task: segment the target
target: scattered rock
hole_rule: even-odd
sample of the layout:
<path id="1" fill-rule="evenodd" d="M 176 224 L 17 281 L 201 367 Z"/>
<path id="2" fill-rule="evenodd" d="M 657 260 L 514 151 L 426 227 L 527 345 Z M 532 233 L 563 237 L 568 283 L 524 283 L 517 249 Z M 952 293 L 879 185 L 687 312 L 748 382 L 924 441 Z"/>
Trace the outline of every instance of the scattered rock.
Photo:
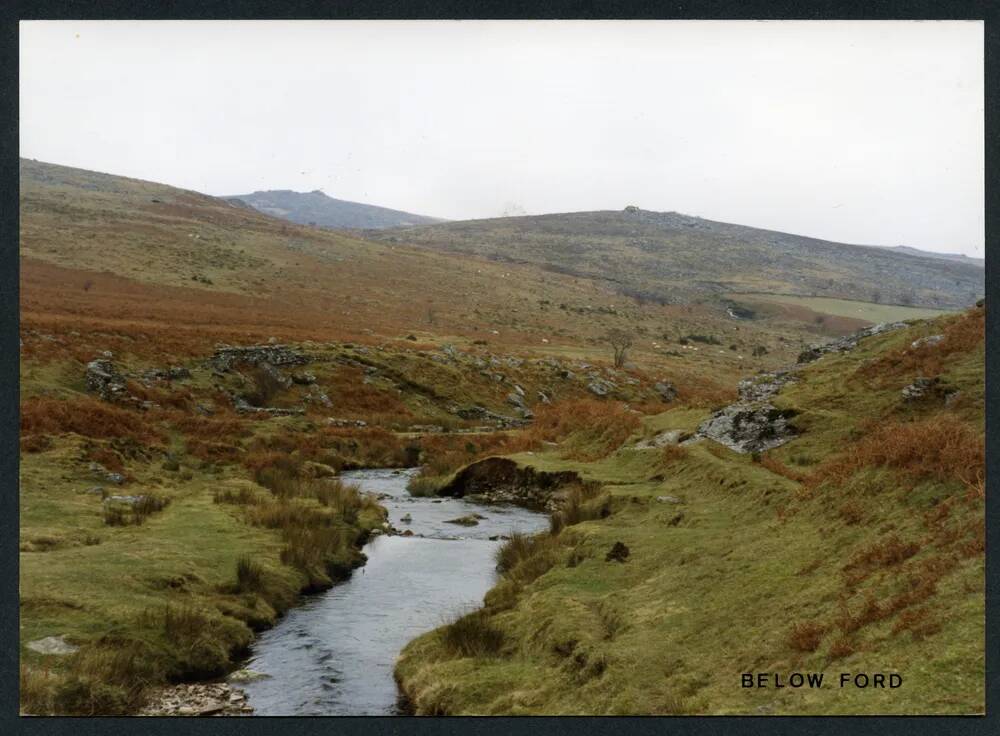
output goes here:
<path id="1" fill-rule="evenodd" d="M 103 399 L 107 401 L 115 401 L 127 397 L 126 386 L 126 378 L 109 359 L 98 359 L 88 363 L 85 373 L 86 386 L 89 391 L 96 393 Z"/>
<path id="2" fill-rule="evenodd" d="M 308 385 L 316 383 L 316 376 L 309 372 L 293 372 L 291 376 L 292 381 L 296 384 L 303 385 Z"/>
<path id="3" fill-rule="evenodd" d="M 360 428 L 367 427 L 367 422 L 360 420 L 353 420 L 337 418 L 331 418 L 333 417 L 327 419 L 328 425 L 335 427 L 356 427 Z"/>
<path id="4" fill-rule="evenodd" d="M 622 542 L 618 541 L 611 548 L 606 555 L 605 560 L 609 562 L 613 561 L 623 563 L 626 561 L 630 554 L 629 548 Z"/>
<path id="5" fill-rule="evenodd" d="M 239 364 L 255 366 L 265 362 L 272 366 L 295 365 L 301 365 L 310 361 L 309 357 L 286 346 L 275 344 L 268 345 L 238 346 L 218 345 L 210 362 L 212 367 L 221 372 L 228 372 L 235 366 Z"/>
<path id="6" fill-rule="evenodd" d="M 940 377 L 917 377 L 914 382 L 904 387 L 901 391 L 904 401 L 913 402 L 929 399 L 944 399 L 947 405 L 950 398 L 959 392 L 942 383 Z"/>
<path id="7" fill-rule="evenodd" d="M 818 345 L 812 345 L 799 355 L 798 364 L 813 362 L 824 354 L 834 352 L 844 352 L 854 349 L 858 343 L 863 338 L 906 327 L 906 322 L 881 323 L 840 338 L 829 343 Z"/>
<path id="8" fill-rule="evenodd" d="M 142 501 L 146 497 L 142 495 L 109 495 L 102 500 L 106 504 L 112 504 L 116 503 L 133 506 Z"/>
<path id="9" fill-rule="evenodd" d="M 308 394 L 303 399 L 308 403 L 315 403 L 327 408 L 333 408 L 333 403 L 327 394 L 320 390 L 318 386 L 312 385 Z"/>
<path id="10" fill-rule="evenodd" d="M 470 420 L 480 420 L 493 422 L 497 427 L 504 428 L 513 428 L 525 426 L 526 420 L 497 414 L 478 405 L 473 407 L 456 408 L 453 413 L 463 419 Z"/>
<path id="11" fill-rule="evenodd" d="M 779 446 L 795 436 L 797 432 L 789 420 L 797 413 L 792 409 L 777 409 L 770 401 L 788 382 L 797 380 L 793 369 L 762 373 L 739 383 L 739 401 L 716 412 L 697 429 L 697 436 L 711 439 L 740 453 L 759 452 Z M 861 339 L 907 326 L 905 321 L 876 325 L 823 345 L 814 345 L 799 355 L 799 364 L 810 362 L 828 352 L 842 352 L 855 348 Z M 694 438 L 681 442 L 688 445 Z"/>
<path id="12" fill-rule="evenodd" d="M 445 428 L 440 425 L 412 425 L 409 430 L 413 432 L 430 433 L 441 433 L 445 432 Z"/>
<path id="13" fill-rule="evenodd" d="M 247 668 L 242 668 L 235 671 L 228 676 L 228 681 L 236 683 L 247 683 L 269 678 L 268 674 Z"/>
<path id="14" fill-rule="evenodd" d="M 635 445 L 636 449 L 655 449 L 678 444 L 692 435 L 684 430 L 668 430 L 658 434 L 653 438 L 639 442 Z"/>
<path id="15" fill-rule="evenodd" d="M 525 409 L 526 407 L 523 396 L 523 393 L 519 394 L 514 392 L 510 392 L 506 397 L 508 404 L 520 409 Z"/>
<path id="16" fill-rule="evenodd" d="M 656 500 L 661 503 L 678 504 L 683 503 L 680 499 L 674 496 L 668 495 L 660 495 L 662 496 L 657 496 Z"/>
<path id="17" fill-rule="evenodd" d="M 931 346 L 939 344 L 944 338 L 944 334 L 936 334 L 917 339 L 911 343 L 911 348 L 916 349 L 925 346 Z"/>
<path id="18" fill-rule="evenodd" d="M 664 402 L 672 402 L 677 398 L 678 392 L 676 388 L 671 382 L 662 381 L 654 384 L 654 389 L 660 396 Z"/>
<path id="19" fill-rule="evenodd" d="M 253 712 L 253 708 L 249 705 L 245 692 L 224 683 L 185 684 L 162 688 L 155 692 L 149 703 L 139 712 L 140 716 L 195 716 L 199 717 L 218 716 L 238 716 L 247 715 Z"/>
<path id="20" fill-rule="evenodd" d="M 65 635 L 51 636 L 36 640 L 27 643 L 27 648 L 42 654 L 59 656 L 72 654 L 78 651 L 79 647 L 69 643 L 64 639 Z"/>
<path id="21" fill-rule="evenodd" d="M 588 383 L 587 387 L 590 392 L 601 397 L 607 396 L 611 389 L 610 385 L 606 382 L 599 379 L 595 379 Z"/>
<path id="22" fill-rule="evenodd" d="M 479 521 L 476 514 L 474 514 L 465 516 L 445 521 L 447 523 L 465 526 L 474 526 L 478 525 Z"/>

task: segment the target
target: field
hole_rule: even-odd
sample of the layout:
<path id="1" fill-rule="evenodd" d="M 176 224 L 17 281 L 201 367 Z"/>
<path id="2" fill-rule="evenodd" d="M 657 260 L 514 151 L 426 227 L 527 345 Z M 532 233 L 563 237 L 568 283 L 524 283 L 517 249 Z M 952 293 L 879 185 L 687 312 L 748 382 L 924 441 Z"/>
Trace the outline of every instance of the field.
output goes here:
<path id="1" fill-rule="evenodd" d="M 746 293 L 732 293 L 732 297 L 742 302 L 800 306 L 820 315 L 829 315 L 860 320 L 864 322 L 873 324 L 935 317 L 947 312 L 943 310 L 820 297 L 806 297 L 780 294 L 770 295 Z"/>

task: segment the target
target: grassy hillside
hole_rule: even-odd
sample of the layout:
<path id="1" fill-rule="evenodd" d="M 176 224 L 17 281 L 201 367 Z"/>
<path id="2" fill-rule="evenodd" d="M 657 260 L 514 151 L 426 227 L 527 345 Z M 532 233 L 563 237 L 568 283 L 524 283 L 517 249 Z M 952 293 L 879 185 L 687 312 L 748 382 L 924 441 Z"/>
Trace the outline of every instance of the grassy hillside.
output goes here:
<path id="1" fill-rule="evenodd" d="M 806 367 L 775 399 L 780 408 L 797 410 L 798 438 L 761 456 L 739 455 L 708 440 L 662 449 L 635 449 L 634 441 L 671 428 L 692 432 L 708 411 L 679 407 L 647 420 L 628 442 L 597 459 L 586 428 L 569 432 L 560 448 L 511 457 L 538 470 L 574 470 L 599 484 L 554 518 L 552 534 L 512 540 L 499 554 L 500 583 L 486 595 L 484 608 L 410 642 L 397 665 L 397 676 L 416 713 L 483 714 L 695 714 L 982 713 L 984 708 L 984 378 L 983 311 L 975 310 L 866 339 L 852 353 L 829 355 Z M 742 673 L 791 673 L 826 672 L 822 689 L 741 688 Z M 899 690 L 839 687 L 839 673 L 899 673 L 904 683 Z M 907 403 L 900 390 L 920 375 L 940 377 L 941 392 Z M 945 338 L 911 347 L 913 341 L 937 333 Z"/>
<path id="2" fill-rule="evenodd" d="M 780 310 L 793 313 L 805 310 L 815 315 L 814 319 L 828 315 L 836 317 L 847 318 L 874 324 L 933 317 L 945 314 L 942 310 L 820 297 L 807 297 L 777 294 L 731 294 L 732 298 L 743 306 L 759 312 L 767 312 L 769 307 L 776 307 Z"/>
<path id="3" fill-rule="evenodd" d="M 707 220 L 676 213 L 660 213 L 628 208 L 624 211 L 584 212 L 457 222 L 372 233 L 386 242 L 410 243 L 447 252 L 471 253 L 501 261 L 538 264 L 550 270 L 604 280 L 623 294 L 673 303 L 688 302 L 730 291 L 749 291 L 841 298 L 896 304 L 958 309 L 970 305 L 984 293 L 984 271 L 973 264 L 918 256 L 886 249 L 849 245 Z"/>
<path id="4" fill-rule="evenodd" d="M 436 223 L 443 220 L 387 208 L 332 198 L 320 191 L 298 192 L 287 190 L 256 191 L 250 194 L 228 196 L 223 198 L 237 205 L 247 205 L 266 214 L 300 224 L 332 229 L 376 229 Z"/>
<path id="5" fill-rule="evenodd" d="M 519 265 L 376 242 L 288 223 L 212 197 L 143 181 L 24 160 L 21 164 L 21 323 L 51 332 L 74 330 L 78 347 L 88 341 L 88 334 L 131 334 L 195 354 L 205 353 L 216 341 L 255 342 L 275 336 L 282 340 L 333 339 L 367 342 L 376 338 L 401 340 L 412 334 L 425 342 L 470 344 L 477 340 L 511 349 L 583 359 L 604 358 L 611 352 L 600 337 L 615 327 L 634 333 L 633 359 L 683 370 L 701 370 L 707 364 L 713 374 L 736 376 L 751 366 L 790 358 L 807 342 L 847 332 L 853 325 L 783 319 L 737 323 L 720 305 L 659 305 L 626 299 L 605 284 Z M 720 348 L 681 349 L 679 341 L 689 335 L 710 336 Z M 767 348 L 766 357 L 752 355 L 756 346 Z"/>

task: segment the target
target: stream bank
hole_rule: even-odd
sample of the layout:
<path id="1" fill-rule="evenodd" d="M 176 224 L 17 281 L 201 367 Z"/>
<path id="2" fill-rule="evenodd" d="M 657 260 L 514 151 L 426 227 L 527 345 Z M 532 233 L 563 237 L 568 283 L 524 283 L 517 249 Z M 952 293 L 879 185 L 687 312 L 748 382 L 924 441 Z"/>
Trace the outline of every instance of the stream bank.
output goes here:
<path id="1" fill-rule="evenodd" d="M 547 515 L 511 505 L 486 505 L 458 498 L 414 498 L 405 489 L 415 470 L 364 470 L 344 473 L 342 478 L 377 496 L 389 513 L 390 525 L 413 534 L 374 536 L 363 549 L 368 561 L 348 580 L 306 600 L 258 638 L 244 667 L 261 675 L 256 681 L 239 683 L 256 715 L 390 715 L 402 713 L 393 670 L 398 653 L 411 639 L 481 605 L 483 597 L 496 581 L 494 556 L 504 538 L 514 532 L 533 533 L 548 527 Z"/>

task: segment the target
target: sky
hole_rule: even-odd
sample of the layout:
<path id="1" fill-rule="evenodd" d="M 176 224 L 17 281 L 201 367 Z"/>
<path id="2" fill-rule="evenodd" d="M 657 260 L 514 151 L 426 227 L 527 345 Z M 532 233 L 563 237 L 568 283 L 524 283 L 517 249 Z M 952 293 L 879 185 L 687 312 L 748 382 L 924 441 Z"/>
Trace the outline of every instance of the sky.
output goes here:
<path id="1" fill-rule="evenodd" d="M 320 190 L 334 197 L 451 219 L 641 207 L 853 243 L 908 246 L 984 257 L 984 168 L 983 23 L 974 21 L 485 21 L 30 21 L 20 27 L 20 140 L 22 157 L 144 179 L 220 196 L 266 189 Z"/>

